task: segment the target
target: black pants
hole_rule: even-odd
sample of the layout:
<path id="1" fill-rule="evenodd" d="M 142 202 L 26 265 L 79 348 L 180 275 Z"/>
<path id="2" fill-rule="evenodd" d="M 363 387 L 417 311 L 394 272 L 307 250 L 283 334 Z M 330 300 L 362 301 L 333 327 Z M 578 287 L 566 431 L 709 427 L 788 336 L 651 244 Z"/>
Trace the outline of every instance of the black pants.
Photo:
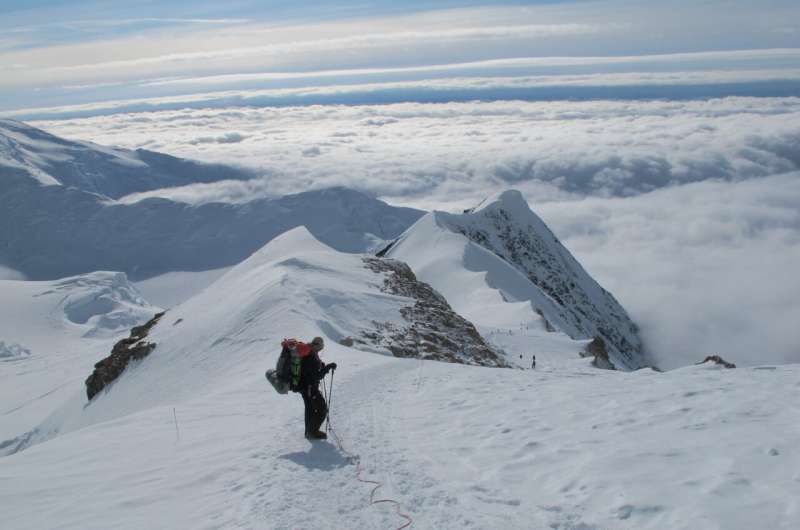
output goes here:
<path id="1" fill-rule="evenodd" d="M 305 431 L 306 435 L 319 431 L 320 428 L 327 415 L 327 406 L 318 386 L 307 386 L 301 393 L 303 398 L 305 410 Z"/>

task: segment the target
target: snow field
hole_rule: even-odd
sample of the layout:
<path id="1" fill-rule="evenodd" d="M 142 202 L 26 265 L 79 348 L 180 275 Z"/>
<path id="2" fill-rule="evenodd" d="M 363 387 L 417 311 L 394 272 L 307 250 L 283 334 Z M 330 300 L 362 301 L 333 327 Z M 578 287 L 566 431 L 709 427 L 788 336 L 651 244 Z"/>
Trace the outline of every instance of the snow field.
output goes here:
<path id="1" fill-rule="evenodd" d="M 493 369 L 383 357 L 332 345 L 323 356 L 339 364 L 334 383 L 332 423 L 348 451 L 360 456 L 365 478 L 384 482 L 378 497 L 396 499 L 414 520 L 414 528 L 707 529 L 795 528 L 799 516 L 800 468 L 795 452 L 800 408 L 789 399 L 798 392 L 798 367 L 724 370 L 694 367 L 665 374 L 643 371 L 628 374 L 591 369 L 578 360 L 571 371 L 551 372 Z M 0 460 L 4 520 L 13 528 L 107 528 L 110 520 L 116 528 L 336 528 L 396 528 L 404 523 L 389 505 L 367 505 L 371 486 L 355 481 L 355 465 L 331 441 L 310 443 L 302 438 L 302 402 L 297 395 L 282 396 L 274 393 L 258 370 L 273 363 L 278 354 L 254 355 L 223 383 L 207 388 L 204 396 L 175 403 L 180 439 L 168 404 L 78 430 Z"/>

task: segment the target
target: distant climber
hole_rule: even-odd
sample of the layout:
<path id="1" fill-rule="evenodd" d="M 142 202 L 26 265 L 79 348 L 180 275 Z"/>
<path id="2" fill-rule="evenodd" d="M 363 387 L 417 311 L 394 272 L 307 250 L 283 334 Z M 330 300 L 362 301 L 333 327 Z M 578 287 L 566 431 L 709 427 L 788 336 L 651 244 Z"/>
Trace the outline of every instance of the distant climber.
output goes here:
<path id="1" fill-rule="evenodd" d="M 536 356 L 534 355 L 533 354 L 532 359 L 531 369 L 535 369 L 536 367 Z"/>

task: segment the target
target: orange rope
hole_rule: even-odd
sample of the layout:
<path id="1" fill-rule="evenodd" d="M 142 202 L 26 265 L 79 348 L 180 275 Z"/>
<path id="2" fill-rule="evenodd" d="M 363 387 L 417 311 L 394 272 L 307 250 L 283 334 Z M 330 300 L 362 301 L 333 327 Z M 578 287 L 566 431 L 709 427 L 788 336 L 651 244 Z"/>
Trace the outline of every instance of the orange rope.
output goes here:
<path id="1" fill-rule="evenodd" d="M 398 501 L 391 499 L 375 499 L 375 494 L 384 484 L 378 481 L 363 478 L 361 474 L 363 471 L 359 457 L 346 450 L 343 446 L 340 438 L 329 424 L 328 429 L 332 435 L 340 451 L 346 454 L 351 460 L 356 462 L 356 478 L 359 482 L 375 485 L 370 493 L 369 504 L 372 505 L 382 503 L 388 503 L 394 505 L 397 515 L 406 520 L 405 524 L 396 528 L 395 530 L 402 530 L 412 525 L 413 521 L 410 516 L 401 511 L 401 506 Z"/>

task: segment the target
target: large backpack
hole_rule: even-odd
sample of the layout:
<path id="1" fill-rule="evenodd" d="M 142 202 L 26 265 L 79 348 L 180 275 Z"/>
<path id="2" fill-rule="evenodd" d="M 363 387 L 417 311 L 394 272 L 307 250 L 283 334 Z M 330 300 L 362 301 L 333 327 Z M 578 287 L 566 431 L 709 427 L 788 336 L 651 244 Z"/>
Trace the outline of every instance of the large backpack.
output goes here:
<path id="1" fill-rule="evenodd" d="M 295 339 L 284 339 L 281 343 L 282 349 L 277 361 L 276 366 L 274 370 L 268 370 L 265 375 L 274 388 L 281 394 L 286 394 L 289 390 L 297 392 L 299 390 L 301 375 L 301 366 L 302 358 L 308 355 L 311 352 L 309 346 Z"/>

